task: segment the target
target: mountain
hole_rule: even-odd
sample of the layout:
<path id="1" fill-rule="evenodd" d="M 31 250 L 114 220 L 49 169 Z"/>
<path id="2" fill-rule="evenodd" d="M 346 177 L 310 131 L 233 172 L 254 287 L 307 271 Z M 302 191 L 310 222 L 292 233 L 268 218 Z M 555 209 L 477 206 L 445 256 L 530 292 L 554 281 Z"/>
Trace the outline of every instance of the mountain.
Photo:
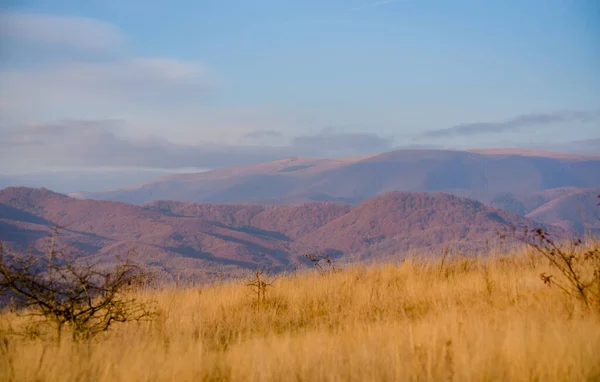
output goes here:
<path id="1" fill-rule="evenodd" d="M 600 234 L 600 209 L 598 206 L 600 194 L 600 188 L 593 189 L 571 190 L 555 197 L 531 211 L 525 216 L 536 221 L 541 221 L 570 230 L 581 232 L 589 232 L 593 234 Z"/>
<path id="2" fill-rule="evenodd" d="M 565 193 L 584 192 L 589 199 L 584 204 L 589 205 L 594 199 L 593 190 L 600 187 L 600 156 L 595 156 L 510 149 L 486 149 L 467 151 L 427 150 L 402 150 L 377 155 L 340 159 L 316 159 L 296 157 L 261 164 L 228 168 L 193 174 L 181 174 L 163 178 L 131 188 L 97 193 L 81 193 L 76 197 L 120 201 L 135 204 L 142 204 L 157 200 L 176 200 L 189 202 L 270 204 L 293 205 L 316 201 L 331 201 L 355 204 L 389 191 L 424 192 L 443 192 L 474 199 L 524 216 Z M 544 214 L 533 214 L 529 217 L 545 224 L 556 224 L 583 232 L 589 214 L 570 215 L 574 220 L 567 224 L 548 209 Z M 566 198 L 560 203 L 562 211 L 577 210 L 576 199 Z"/>
<path id="3" fill-rule="evenodd" d="M 563 187 L 530 193 L 518 194 L 505 193 L 497 196 L 490 202 L 491 206 L 513 212 L 542 223 L 558 226 L 581 233 L 600 233 L 600 210 L 597 206 L 600 194 L 600 188 L 589 188 Z"/>
<path id="4" fill-rule="evenodd" d="M 60 240 L 74 253 L 104 261 L 135 247 L 140 261 L 165 275 L 198 278 L 212 277 L 216 274 L 262 266 L 275 271 L 293 268 L 301 263 L 301 255 L 311 251 L 324 251 L 342 260 L 359 257 L 375 259 L 416 249 L 435 253 L 450 244 L 460 250 L 482 250 L 497 238 L 497 232 L 513 225 L 520 227 L 540 227 L 540 224 L 509 212 L 494 209 L 473 200 L 442 193 L 438 194 L 390 192 L 352 206 L 336 202 L 315 202 L 295 206 L 242 204 L 234 205 L 157 201 L 140 206 L 118 202 L 76 199 L 44 189 L 8 188 L 0 191 L 0 239 L 21 250 L 31 247 L 41 250 L 54 226 L 62 226 Z M 559 235 L 565 235 L 566 231 L 559 228 L 544 227 Z"/>
<path id="5" fill-rule="evenodd" d="M 530 151 L 500 150 L 482 150 L 475 152 L 439 150 L 403 150 L 370 156 L 335 160 L 329 159 L 291 158 L 262 164 L 221 169 L 195 174 L 181 174 L 163 178 L 131 188 L 105 192 L 83 193 L 80 197 L 103 200 L 120 201 L 135 204 L 142 204 L 157 200 L 175 200 L 191 202 L 224 203 L 296 204 L 314 201 L 337 201 L 356 203 L 390 191 L 423 192 L 443 192 L 471 198 L 487 203 L 502 194 L 527 194 L 557 188 L 571 187 L 582 188 L 600 187 L 600 157 Z"/>

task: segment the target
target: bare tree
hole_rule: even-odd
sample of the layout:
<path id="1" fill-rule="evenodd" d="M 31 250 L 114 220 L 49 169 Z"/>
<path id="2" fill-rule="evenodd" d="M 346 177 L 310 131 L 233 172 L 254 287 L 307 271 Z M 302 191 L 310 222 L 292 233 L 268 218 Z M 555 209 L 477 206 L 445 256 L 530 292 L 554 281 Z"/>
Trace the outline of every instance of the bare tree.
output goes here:
<path id="1" fill-rule="evenodd" d="M 24 314 L 42 318 L 41 322 L 48 322 L 54 325 L 59 342 L 64 328 L 69 328 L 74 339 L 86 338 L 109 329 L 112 324 L 149 319 L 158 314 L 154 303 L 138 301 L 131 293 L 147 284 L 150 279 L 150 275 L 128 260 L 117 259 L 117 263 L 108 270 L 97 263 L 90 263 L 74 257 L 66 255 L 64 249 L 57 251 L 56 238 L 57 234 L 55 230 L 48 250 L 42 255 L 37 255 L 32 252 L 26 255 L 9 253 L 0 242 L 0 293 L 11 297 Z"/>
<path id="2" fill-rule="evenodd" d="M 275 279 L 268 280 L 268 276 L 262 270 L 258 269 L 253 273 L 253 278 L 247 280 L 246 286 L 252 289 L 256 296 L 256 305 L 257 309 L 260 309 L 261 304 L 266 301 L 266 294 L 267 288 L 272 286 Z"/>

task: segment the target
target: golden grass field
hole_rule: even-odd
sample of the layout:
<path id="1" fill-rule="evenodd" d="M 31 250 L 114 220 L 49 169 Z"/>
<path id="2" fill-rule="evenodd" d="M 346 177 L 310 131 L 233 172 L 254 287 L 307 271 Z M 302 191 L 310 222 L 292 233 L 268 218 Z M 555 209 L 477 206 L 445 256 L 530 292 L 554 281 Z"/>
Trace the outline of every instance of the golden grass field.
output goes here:
<path id="1" fill-rule="evenodd" d="M 168 288 L 140 293 L 140 298 L 156 300 L 162 311 L 154 322 L 123 324 L 92 340 L 75 342 L 66 336 L 60 344 L 50 338 L 45 340 L 3 335 L 1 339 L 0 380 L 5 381 L 413 381 L 600 381 L 600 319 L 597 313 L 589 312 L 555 287 L 545 286 L 538 275 L 553 270 L 542 260 L 525 251 L 509 256 L 492 256 L 486 259 L 460 257 L 441 260 L 407 260 L 402 263 L 371 266 L 348 265 L 342 272 L 324 275 L 308 272 L 279 277 L 267 291 L 266 301 L 259 304 L 244 280 L 235 280 L 202 287 Z M 24 325 L 27 318 L 6 312 L 0 316 L 3 329 Z"/>

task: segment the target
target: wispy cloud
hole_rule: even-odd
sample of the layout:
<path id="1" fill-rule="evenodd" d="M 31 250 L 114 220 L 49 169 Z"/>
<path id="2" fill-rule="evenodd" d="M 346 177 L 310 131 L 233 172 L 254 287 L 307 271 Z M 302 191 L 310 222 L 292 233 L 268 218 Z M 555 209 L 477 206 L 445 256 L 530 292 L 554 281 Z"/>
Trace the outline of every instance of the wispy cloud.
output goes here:
<path id="1" fill-rule="evenodd" d="M 216 80 L 200 62 L 182 60 L 169 57 L 142 57 L 126 53 L 126 37 L 117 26 L 97 19 L 74 16 L 61 16 L 20 12 L 0 12 L 0 45 L 4 48 L 0 55 L 7 58 L 0 63 L 0 81 L 2 88 L 0 95 L 0 123 L 17 125 L 34 121 L 68 118 L 95 119 L 109 117 L 142 119 L 145 126 L 148 119 L 157 120 L 156 116 L 170 117 L 182 115 L 184 110 L 196 110 L 216 87 Z M 23 60 L 29 64 L 20 65 Z"/>
<path id="2" fill-rule="evenodd" d="M 65 46 L 71 48 L 89 51 L 105 51 L 114 49 L 122 44 L 126 40 L 116 26 L 91 18 L 72 16 L 64 16 L 0 11 L 0 39 L 3 43 L 11 40 L 19 42 L 23 42 Z"/>
<path id="3" fill-rule="evenodd" d="M 3 90 L 0 94 L 0 120 L 20 120 L 30 121 L 31 110 L 35 110 L 37 118 L 50 119 L 61 118 L 75 114 L 84 118 L 101 118 L 105 116 L 148 115 L 154 111 L 174 114 L 183 107 L 192 103 L 199 105 L 203 99 L 215 89 L 216 84 L 201 63 L 157 57 L 152 58 L 131 58 L 100 62 L 63 62 L 39 68 L 0 71 L 0 80 Z"/>
<path id="4" fill-rule="evenodd" d="M 460 124 L 448 128 L 428 131 L 422 134 L 421 137 L 432 138 L 438 138 L 454 136 L 468 136 L 480 134 L 497 133 L 520 129 L 524 128 L 558 123 L 577 122 L 595 122 L 600 121 L 600 110 L 583 110 L 581 111 L 560 111 L 549 113 L 525 114 L 504 121 L 496 122 L 479 122 Z"/>
<path id="5" fill-rule="evenodd" d="M 0 136 L 4 137 L 0 143 L 0 167 L 15 168 L 25 165 L 29 168 L 78 167 L 84 166 L 91 167 L 139 167 L 159 169 L 173 169 L 186 167 L 203 168 L 212 168 L 269 161 L 291 156 L 306 156 L 327 157 L 348 156 L 379 152 L 392 149 L 393 140 L 368 133 L 323 133 L 295 137 L 286 145 L 279 146 L 259 145 L 230 145 L 210 143 L 193 145 L 173 143 L 162 138 L 131 139 L 118 135 L 126 122 L 115 120 L 98 121 L 67 121 L 56 123 L 22 126 L 17 129 L 3 129 L 0 125 Z"/>

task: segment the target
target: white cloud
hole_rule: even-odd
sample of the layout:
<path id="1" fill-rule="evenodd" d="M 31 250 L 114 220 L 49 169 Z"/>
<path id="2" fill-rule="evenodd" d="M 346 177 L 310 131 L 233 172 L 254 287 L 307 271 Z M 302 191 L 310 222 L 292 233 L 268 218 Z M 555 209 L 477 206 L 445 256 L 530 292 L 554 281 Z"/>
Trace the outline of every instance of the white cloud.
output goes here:
<path id="1" fill-rule="evenodd" d="M 197 140 L 200 126 L 218 126 L 220 120 L 207 121 L 206 108 L 219 85 L 215 75 L 211 74 L 201 62 L 177 59 L 172 57 L 141 57 L 131 53 L 125 37 L 116 26 L 97 20 L 82 17 L 0 12 L 0 45 L 8 47 L 7 59 L 0 67 L 0 127 L 8 128 L 48 121 L 76 119 L 80 120 L 127 119 L 128 134 L 142 136 L 149 133 L 189 138 L 188 133 L 193 131 Z M 227 112 L 221 114 L 231 119 Z"/>
<path id="2" fill-rule="evenodd" d="M 18 125 L 58 119 L 90 119 L 154 117 L 158 114 L 174 115 L 187 106 L 200 104 L 216 83 L 201 63 L 165 57 L 139 57 L 125 52 L 125 37 L 116 26 L 91 18 L 40 14 L 0 12 L 0 43 L 8 45 L 7 61 L 0 69 L 0 123 L 7 125 Z M 15 61 L 10 54 L 11 49 L 18 53 Z"/>
<path id="3" fill-rule="evenodd" d="M 118 135 L 139 138 L 149 135 L 155 135 L 182 144 L 200 144 L 207 141 L 226 143 L 238 142 L 248 132 L 259 130 L 279 130 L 283 125 L 288 129 L 305 129 L 307 125 L 297 113 L 290 113 L 272 105 L 239 105 L 225 107 L 220 97 L 224 82 L 200 61 L 183 60 L 172 57 L 140 57 L 131 51 L 132 44 L 116 26 L 97 20 L 79 17 L 0 12 L 0 44 L 7 42 L 17 55 L 8 57 L 0 66 L 0 129 L 18 131 L 24 126 L 63 120 L 98 120 L 115 119 L 127 121 L 117 129 Z M 7 136 L 0 136 L 1 145 Z"/>
<path id="4" fill-rule="evenodd" d="M 291 134 L 298 136 L 319 127 L 312 116 L 276 105 L 225 106 L 220 97 L 221 83 L 201 62 L 181 60 L 171 57 L 139 57 L 122 49 L 130 46 L 117 27 L 97 20 L 75 17 L 0 12 L 2 40 L 20 41 L 19 49 L 33 54 L 21 56 L 31 60 L 22 65 L 0 66 L 0 147 L 11 150 L 16 156 L 5 157 L 5 167 L 14 167 L 20 164 L 6 162 L 15 157 L 27 158 L 21 165 L 67 165 L 71 163 L 97 165 L 123 165 L 160 167 L 215 166 L 246 161 L 270 159 L 298 151 L 319 155 L 333 148 L 327 146 L 326 140 L 339 137 L 327 137 L 307 143 L 302 139 L 291 142 L 280 132 L 283 126 Z M 47 125 L 46 121 L 121 120 L 121 124 L 60 123 Z M 345 143 L 334 149 L 355 151 L 360 143 L 347 137 Z M 248 141 L 257 131 L 271 131 L 258 140 Z M 158 136 L 158 141 L 142 141 L 149 135 Z M 76 50 L 94 52 L 94 54 L 79 54 Z M 70 49 L 55 49 L 57 44 Z M 230 149 L 236 156 L 229 159 Z M 51 126 L 52 134 L 44 133 Z M 205 141 L 219 144 L 205 145 Z M 318 143 L 319 147 L 308 147 Z"/>
<path id="5" fill-rule="evenodd" d="M 167 88 L 172 87 L 193 87 L 205 84 L 205 70 L 199 63 L 163 58 L 134 58 L 107 62 L 64 62 L 40 69 L 14 71 L 5 71 L 0 73 L 0 80 L 4 88 L 4 93 L 14 92 L 20 88 L 26 87 L 30 89 L 29 94 L 39 91 L 44 93 L 50 89 L 59 97 L 72 97 L 75 91 L 78 99 L 108 92 L 116 97 L 120 94 L 128 96 L 145 94 L 155 87 Z"/>
<path id="6" fill-rule="evenodd" d="M 166 113 L 172 112 L 173 108 L 192 103 L 198 103 L 215 86 L 201 63 L 162 58 L 132 58 L 106 62 L 62 62 L 48 67 L 26 70 L 0 71 L 0 104 L 2 104 L 2 118 L 17 121 L 32 122 L 31 112 L 35 111 L 35 120 L 74 118 L 121 118 L 153 112 L 162 109 Z"/>
<path id="7" fill-rule="evenodd" d="M 114 25 L 90 18 L 71 16 L 61 16 L 13 12 L 0 12 L 0 33 L 2 40 L 13 40 L 21 42 L 35 43 L 53 45 L 60 45 L 93 52 L 113 50 L 123 44 L 125 38 Z"/>
<path id="8" fill-rule="evenodd" d="M 324 133 L 294 137 L 289 144 L 282 146 L 256 145 L 233 145 L 211 143 L 195 144 L 177 144 L 161 138 L 133 139 L 122 137 L 118 133 L 123 127 L 124 122 L 112 120 L 96 121 L 73 121 L 55 123 L 23 126 L 19 128 L 0 132 L 3 138 L 0 142 L 0 171 L 26 170 L 62 167 L 106 167 L 141 167 L 158 169 L 191 167 L 200 168 L 211 168 L 268 161 L 296 155 L 324 157 L 366 154 L 391 149 L 394 141 L 373 134 L 341 133 Z"/>

